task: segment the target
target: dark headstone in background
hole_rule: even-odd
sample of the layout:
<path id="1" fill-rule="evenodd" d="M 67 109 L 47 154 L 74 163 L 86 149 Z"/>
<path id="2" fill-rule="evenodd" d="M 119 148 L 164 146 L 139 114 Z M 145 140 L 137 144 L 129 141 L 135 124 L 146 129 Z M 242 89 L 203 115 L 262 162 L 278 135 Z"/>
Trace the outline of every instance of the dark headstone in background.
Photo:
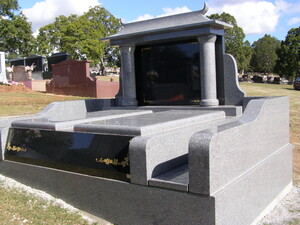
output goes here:
<path id="1" fill-rule="evenodd" d="M 48 71 L 52 72 L 52 64 L 56 64 L 60 62 L 64 61 L 71 58 L 71 55 L 67 53 L 63 52 L 59 53 L 52 54 L 50 57 L 47 57 L 48 65 Z"/>

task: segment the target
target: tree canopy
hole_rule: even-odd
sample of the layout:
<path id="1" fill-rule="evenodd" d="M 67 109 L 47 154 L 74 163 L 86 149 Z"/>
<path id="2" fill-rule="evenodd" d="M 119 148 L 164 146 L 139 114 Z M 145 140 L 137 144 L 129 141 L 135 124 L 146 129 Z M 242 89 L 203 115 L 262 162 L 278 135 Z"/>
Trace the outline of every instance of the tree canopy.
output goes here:
<path id="1" fill-rule="evenodd" d="M 259 39 L 252 44 L 253 52 L 251 63 L 252 70 L 257 72 L 268 73 L 273 72 L 276 62 L 277 58 L 278 58 L 276 53 L 280 45 L 280 41 L 274 37 L 272 37 L 268 35 L 266 33 L 264 37 Z"/>
<path id="2" fill-rule="evenodd" d="M 284 41 L 282 41 L 280 47 L 277 52 L 278 56 L 278 58 L 276 64 L 276 72 L 289 78 L 300 76 L 300 27 L 296 28 L 293 28 L 289 30 L 287 35 Z"/>
<path id="3" fill-rule="evenodd" d="M 225 31 L 225 49 L 226 53 L 233 55 L 236 59 L 238 67 L 240 71 L 248 69 L 251 57 L 251 49 L 250 44 L 248 41 L 244 41 L 245 35 L 242 28 L 237 25 L 237 22 L 235 18 L 231 15 L 227 13 L 223 13 L 221 14 L 213 14 L 207 17 L 211 18 L 210 19 L 222 21 L 227 23 L 233 26 L 233 28 Z"/>
<path id="4" fill-rule="evenodd" d="M 0 17 L 4 16 L 4 17 L 6 16 L 12 18 L 14 16 L 14 12 L 15 10 L 19 10 L 18 0 L 0 0 Z"/>
<path id="5" fill-rule="evenodd" d="M 20 56 L 26 56 L 31 53 L 34 48 L 34 39 L 32 35 L 31 24 L 27 20 L 27 19 L 23 13 L 19 11 L 19 6 L 17 0 L 0 0 L 0 51 L 4 51 L 10 53 L 11 57 Z"/>
<path id="6" fill-rule="evenodd" d="M 9 52 L 14 55 L 22 56 L 26 56 L 31 53 L 34 47 L 34 39 L 32 35 L 31 26 L 27 21 L 27 19 L 21 12 L 20 15 L 16 15 L 11 19 L 5 19 L 1 18 L 0 21 L 0 50 L 2 51 Z"/>
<path id="7" fill-rule="evenodd" d="M 71 58 L 81 60 L 90 59 L 95 63 L 99 63 L 103 66 L 104 62 L 117 59 L 117 56 L 112 58 L 111 54 L 114 54 L 115 50 L 99 39 L 115 33 L 121 28 L 120 21 L 111 14 L 104 8 L 100 6 L 95 6 L 81 16 L 73 15 L 68 17 L 62 16 L 57 17 L 54 22 L 40 28 L 37 38 L 37 52 L 41 54 L 46 55 L 59 51 L 67 52 L 73 56 Z"/>

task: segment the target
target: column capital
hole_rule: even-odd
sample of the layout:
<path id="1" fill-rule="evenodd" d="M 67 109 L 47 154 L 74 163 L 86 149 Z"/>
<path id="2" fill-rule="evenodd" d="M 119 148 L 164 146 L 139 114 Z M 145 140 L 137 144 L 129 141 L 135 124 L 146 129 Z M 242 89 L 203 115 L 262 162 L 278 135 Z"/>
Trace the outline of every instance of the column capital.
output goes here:
<path id="1" fill-rule="evenodd" d="M 217 35 L 205 35 L 203 36 L 198 36 L 197 38 L 199 43 L 213 43 L 215 42 L 217 37 L 215 36 Z"/>
<path id="2" fill-rule="evenodd" d="M 121 46 L 119 47 L 122 54 L 123 53 L 133 53 L 135 50 L 135 46 L 133 45 L 129 46 Z"/>

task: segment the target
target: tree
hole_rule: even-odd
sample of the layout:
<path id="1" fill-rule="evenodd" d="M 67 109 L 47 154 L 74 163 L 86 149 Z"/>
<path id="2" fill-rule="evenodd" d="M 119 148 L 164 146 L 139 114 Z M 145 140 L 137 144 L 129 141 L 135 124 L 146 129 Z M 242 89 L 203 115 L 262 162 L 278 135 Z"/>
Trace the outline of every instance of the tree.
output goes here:
<path id="1" fill-rule="evenodd" d="M 74 59 L 82 60 L 89 59 L 96 63 L 100 63 L 103 70 L 106 61 L 107 62 L 114 60 L 118 60 L 118 56 L 113 57 L 112 55 L 116 54 L 116 50 L 113 48 L 108 46 L 108 44 L 100 40 L 99 39 L 115 33 L 120 29 L 121 25 L 119 20 L 112 15 L 104 8 L 100 6 L 95 6 L 83 15 L 82 16 L 72 15 L 70 17 L 60 16 L 56 18 L 55 22 L 47 25 L 41 28 L 37 37 L 38 52 L 41 54 L 49 54 L 58 51 L 68 52 L 72 57 Z"/>
<path id="2" fill-rule="evenodd" d="M 277 71 L 280 75 L 284 75 L 287 78 L 292 78 L 300 76 L 300 27 L 296 28 L 293 28 L 289 30 L 287 35 L 284 41 L 282 41 L 280 47 L 277 52 L 278 54 L 278 58 L 276 64 L 276 73 Z"/>
<path id="3" fill-rule="evenodd" d="M 233 26 L 233 28 L 225 31 L 225 36 L 224 34 L 225 42 L 225 49 L 226 53 L 233 55 L 236 59 L 239 70 L 240 71 L 246 70 L 248 69 L 251 57 L 251 49 L 250 44 L 248 41 L 244 42 L 245 35 L 242 28 L 237 25 L 237 22 L 235 18 L 231 15 L 227 13 L 223 13 L 221 14 L 213 14 L 207 17 L 211 18 L 210 19 L 222 21 L 227 23 Z"/>
<path id="4" fill-rule="evenodd" d="M 3 51 L 8 52 L 11 54 L 21 56 L 27 56 L 33 51 L 34 47 L 34 39 L 32 35 L 31 27 L 30 23 L 27 22 L 27 19 L 21 12 L 20 15 L 16 15 L 11 19 L 5 19 L 1 18 L 0 21 L 0 50 Z"/>
<path id="5" fill-rule="evenodd" d="M 245 70 L 249 70 L 250 68 L 250 63 L 252 55 L 252 49 L 249 41 L 247 39 L 243 44 L 242 50 L 242 54 L 240 56 L 240 61 L 239 59 L 240 66 L 240 70 L 242 70 L 242 75 Z"/>
<path id="6" fill-rule="evenodd" d="M 274 37 L 272 37 L 268 35 L 266 33 L 264 37 L 259 39 L 252 44 L 253 52 L 252 58 L 251 60 L 251 64 L 253 71 L 259 72 L 266 73 L 274 72 L 274 68 L 276 64 L 277 57 L 277 53 L 276 52 L 280 46 L 280 41 Z"/>
<path id="7" fill-rule="evenodd" d="M 39 33 L 37 37 L 37 52 L 42 55 L 49 55 L 57 51 L 64 51 L 63 49 L 64 43 L 63 38 L 66 34 L 66 31 L 68 27 L 74 20 L 78 19 L 78 15 L 72 15 L 68 17 L 64 16 L 65 15 L 61 15 L 57 17 L 56 17 L 54 22 L 44 26 L 39 29 Z"/>
<path id="8" fill-rule="evenodd" d="M 15 10 L 19 10 L 18 0 L 0 0 L 0 17 L 7 17 L 5 16 L 12 18 L 14 16 L 14 12 Z"/>
<path id="9" fill-rule="evenodd" d="M 31 26 L 27 19 L 23 13 L 19 11 L 18 0 L 0 0 L 0 51 L 8 52 L 10 56 L 26 56 L 31 53 L 34 48 L 34 39 L 32 35 Z"/>

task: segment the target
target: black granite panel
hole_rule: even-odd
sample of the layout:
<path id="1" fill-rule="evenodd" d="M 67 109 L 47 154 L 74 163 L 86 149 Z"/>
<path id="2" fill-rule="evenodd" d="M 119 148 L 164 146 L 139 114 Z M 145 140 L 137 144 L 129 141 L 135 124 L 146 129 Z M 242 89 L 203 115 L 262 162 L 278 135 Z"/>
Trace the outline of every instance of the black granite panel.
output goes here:
<path id="1" fill-rule="evenodd" d="M 128 154 L 129 143 L 132 137 L 124 136 L 108 135 L 73 132 L 65 132 L 28 129 L 10 128 L 5 153 L 5 160 L 15 161 L 30 164 L 53 168 L 102 177 L 126 181 L 130 181 L 129 152 Z"/>
<path id="2" fill-rule="evenodd" d="M 26 67 L 27 66 L 31 66 L 33 63 L 35 66 L 34 71 L 44 71 L 45 67 L 44 62 L 44 57 L 36 55 L 34 55 L 27 57 L 25 60 Z"/>
<path id="3" fill-rule="evenodd" d="M 177 42 L 143 46 L 137 46 L 135 53 L 136 72 L 137 92 L 137 98 L 140 105 L 171 105 L 194 104 L 199 104 L 200 98 L 199 58 L 199 46 L 197 41 L 190 41 L 186 42 Z"/>
<path id="4" fill-rule="evenodd" d="M 63 52 L 61 52 L 59 53 L 52 54 L 50 57 L 47 57 L 48 65 L 48 71 L 51 72 L 52 72 L 52 64 L 56 64 L 60 62 L 64 61 L 71 58 L 70 54 Z"/>

